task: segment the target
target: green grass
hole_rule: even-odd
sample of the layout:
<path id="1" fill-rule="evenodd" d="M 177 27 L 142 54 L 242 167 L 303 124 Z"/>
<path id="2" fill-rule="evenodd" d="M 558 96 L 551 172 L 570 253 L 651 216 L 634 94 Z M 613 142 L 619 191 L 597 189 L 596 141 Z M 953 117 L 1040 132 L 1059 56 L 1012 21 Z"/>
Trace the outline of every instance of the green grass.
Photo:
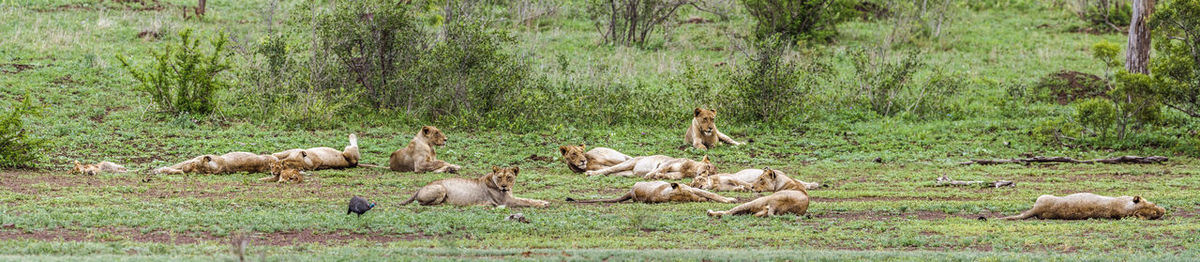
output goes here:
<path id="1" fill-rule="evenodd" d="M 721 123 L 722 130 L 748 145 L 701 151 L 685 148 L 682 138 L 691 105 L 682 105 L 675 126 L 562 127 L 526 133 L 444 127 L 451 143 L 438 151 L 439 158 L 465 167 L 462 174 L 413 174 L 366 168 L 318 171 L 304 185 L 259 184 L 260 174 L 158 176 L 144 182 L 143 172 L 202 154 L 241 151 L 264 153 L 299 147 L 344 147 L 346 133 L 358 133 L 364 163 L 385 164 L 389 153 L 404 146 L 421 125 L 377 115 L 351 115 L 337 129 L 299 130 L 232 118 L 222 113 L 197 122 L 156 114 L 147 99 L 132 91 L 133 81 L 118 66 L 113 54 L 138 56 L 163 44 L 134 37 L 142 28 L 158 21 L 171 35 L 185 27 L 207 31 L 224 30 L 243 41 L 262 35 L 264 1 L 209 1 L 209 18 L 183 21 L 177 8 L 147 13 L 109 2 L 50 12 L 36 10 L 95 1 L 40 0 L 0 3 L 0 54 L 0 63 L 31 64 L 36 68 L 0 76 L 0 107 L 6 108 L 28 93 L 48 109 L 27 127 L 55 143 L 37 169 L 0 170 L 0 226 L 0 260 L 198 260 L 233 259 L 228 236 L 249 231 L 269 239 L 252 240 L 247 257 L 274 260 L 509 259 L 824 260 L 1174 260 L 1195 257 L 1200 244 L 1198 160 L 1161 147 L 1134 145 L 1120 149 L 1051 147 L 1031 140 L 1027 128 L 1067 107 L 1041 104 L 1023 105 L 1015 112 L 997 102 L 1005 100 L 1004 90 L 984 83 L 1028 83 L 1061 68 L 1100 74 L 1100 65 L 1088 58 L 1087 47 L 1101 39 L 1122 43 L 1123 36 L 1068 33 L 1065 28 L 1081 23 L 1060 10 L 1046 7 L 963 10 L 941 40 L 919 44 L 932 62 L 977 79 L 962 99 L 971 103 L 971 116 L 930 119 L 878 118 L 810 123 L 795 130 L 765 128 L 762 123 Z M 562 199 L 616 197 L 640 178 L 587 177 L 569 172 L 558 159 L 557 146 L 582 143 L 616 149 L 630 155 L 663 154 L 689 158 L 711 157 L 722 172 L 767 167 L 782 169 L 798 179 L 832 185 L 809 192 L 814 199 L 807 216 L 707 218 L 704 210 L 733 208 L 733 203 L 574 205 Z M 678 26 L 670 39 L 648 50 L 600 45 L 578 2 L 569 2 L 539 30 L 516 29 L 520 46 L 530 50 L 535 70 L 552 78 L 583 82 L 641 82 L 644 88 L 671 89 L 671 79 L 690 63 L 703 67 L 743 61 L 720 30 L 747 30 L 745 15 L 709 24 Z M 521 166 L 515 195 L 552 201 L 545 209 L 396 205 L 423 184 L 442 178 L 479 176 L 491 166 Z M 1169 210 L 1163 220 L 1019 221 L 976 220 L 1015 214 L 1028 208 L 1039 194 L 1141 195 Z M 1026 154 L 1095 158 L 1128 154 L 1169 156 L 1173 160 L 1163 165 L 1058 165 L 958 166 L 956 162 L 979 158 L 1008 158 Z M 887 27 L 875 22 L 852 22 L 842 25 L 843 35 L 830 47 L 833 57 L 878 41 Z M 71 160 L 120 162 L 137 173 L 82 176 L 65 174 Z M 988 189 L 933 187 L 933 180 L 943 174 L 962 180 L 1012 180 L 1015 188 Z M 345 203 L 351 195 L 364 195 L 381 205 L 360 218 L 344 214 Z M 291 241 L 298 233 L 334 238 L 330 243 Z M 284 1 L 281 15 L 306 14 L 294 1 Z M 503 220 L 512 213 L 522 212 L 532 223 L 522 224 Z M 571 71 L 559 72 L 557 58 L 567 56 Z M 747 201 L 758 193 L 721 193 Z M 193 1 L 162 1 L 171 5 L 191 5 Z M 531 160 L 530 155 L 549 157 L 550 161 Z"/>

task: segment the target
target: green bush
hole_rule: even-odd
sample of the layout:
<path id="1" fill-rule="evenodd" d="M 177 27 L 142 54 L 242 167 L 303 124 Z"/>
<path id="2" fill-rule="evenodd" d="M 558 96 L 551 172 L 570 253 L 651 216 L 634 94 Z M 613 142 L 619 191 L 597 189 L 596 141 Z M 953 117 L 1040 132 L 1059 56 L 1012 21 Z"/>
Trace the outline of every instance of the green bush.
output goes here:
<path id="1" fill-rule="evenodd" d="M 1109 42 L 1106 40 L 1101 40 L 1093 45 L 1091 49 L 1092 49 L 1093 58 L 1101 61 L 1105 67 L 1105 75 L 1106 79 L 1111 79 L 1112 75 L 1112 70 L 1113 68 L 1122 66 L 1122 62 L 1118 58 L 1122 51 L 1119 45 Z"/>
<path id="2" fill-rule="evenodd" d="M 1200 118 L 1200 18 L 1200 0 L 1177 0 L 1168 3 L 1165 7 L 1153 14 L 1150 22 L 1154 29 L 1154 33 L 1158 35 L 1154 42 L 1157 55 L 1151 62 L 1150 69 L 1164 96 L 1164 102 L 1168 107 L 1186 114 L 1194 118 Z"/>
<path id="3" fill-rule="evenodd" d="M 691 2 L 684 0 L 589 0 L 587 4 L 587 12 L 597 30 L 606 43 L 613 43 L 628 46 L 644 46 L 651 33 L 661 28 L 663 23 L 674 20 L 676 9 Z"/>
<path id="4" fill-rule="evenodd" d="M 1146 125 L 1154 123 L 1160 119 L 1161 98 L 1160 93 L 1150 76 L 1122 71 L 1117 73 L 1116 78 L 1117 86 L 1107 94 L 1111 100 L 1115 102 L 1117 111 L 1117 126 L 1118 138 L 1124 139 L 1128 133 L 1137 130 Z"/>
<path id="5" fill-rule="evenodd" d="M 408 9 L 408 5 L 397 5 L 381 0 L 360 1 L 339 1 L 333 8 L 312 7 L 322 11 L 314 21 L 309 21 L 315 28 L 315 38 L 319 45 L 316 50 L 311 50 L 314 64 L 310 67 L 323 68 L 327 78 L 311 79 L 313 87 L 325 90 L 350 90 L 361 92 L 360 100 L 377 109 L 402 107 L 410 111 L 414 104 L 421 102 L 419 90 L 426 87 L 409 80 L 420 60 L 420 55 L 425 53 L 426 40 Z"/>
<path id="6" fill-rule="evenodd" d="M 1101 98 L 1091 98 L 1084 100 L 1078 101 L 1074 104 L 1075 110 L 1075 119 L 1092 134 L 1097 134 L 1103 137 L 1107 137 L 1108 131 L 1113 125 L 1116 119 L 1116 109 L 1111 101 Z"/>
<path id="7" fill-rule="evenodd" d="M 19 104 L 15 105 L 4 115 L 0 117 L 0 167 L 4 168 L 21 167 L 28 167 L 32 166 L 34 162 L 41 158 L 42 154 L 47 142 L 46 140 L 35 138 L 30 136 L 30 132 L 25 128 L 23 118 L 36 116 L 40 116 L 41 109 L 32 105 L 31 99 L 27 97 Z"/>
<path id="8" fill-rule="evenodd" d="M 150 53 L 156 62 L 148 68 L 140 69 L 132 65 L 126 57 L 118 55 L 117 58 L 123 67 L 141 84 L 134 89 L 146 93 L 159 108 L 170 113 L 185 113 L 205 115 L 216 111 L 216 93 L 228 85 L 220 79 L 220 73 L 230 68 L 223 53 L 227 38 L 223 32 L 210 40 L 211 52 L 204 52 L 200 45 L 200 39 L 192 37 L 192 29 L 186 29 L 179 34 L 180 40 L 179 44 L 167 45 L 160 51 Z"/>
<path id="9" fill-rule="evenodd" d="M 857 12 L 853 9 L 854 3 L 850 1 L 840 0 L 743 0 L 744 7 L 755 21 L 755 34 L 759 37 L 764 39 L 776 34 L 780 34 L 786 38 L 794 40 L 808 40 L 822 42 L 832 40 L 838 33 L 836 26 L 840 23 L 856 16 Z"/>
<path id="10" fill-rule="evenodd" d="M 1073 101 L 1095 97 L 1105 97 L 1108 90 L 1108 81 L 1101 77 L 1096 75 L 1074 71 L 1063 70 L 1042 77 L 1034 84 L 1028 98 L 1034 101 L 1047 102 L 1056 102 L 1063 105 L 1069 104 Z"/>
<path id="11" fill-rule="evenodd" d="M 822 65 L 802 62 L 789 50 L 787 41 L 776 35 L 766 39 L 754 41 L 755 52 L 747 65 L 730 80 L 735 101 L 731 101 L 735 106 L 734 114 L 743 119 L 777 122 L 800 119 L 800 114 L 809 93 L 808 87 L 819 85 L 820 73 L 826 68 Z"/>
<path id="12" fill-rule="evenodd" d="M 1115 32 L 1120 31 L 1120 27 L 1127 26 L 1132 19 L 1130 1 L 1120 0 L 1079 0 L 1073 6 L 1076 16 L 1088 23 L 1095 29 L 1108 32 Z"/>

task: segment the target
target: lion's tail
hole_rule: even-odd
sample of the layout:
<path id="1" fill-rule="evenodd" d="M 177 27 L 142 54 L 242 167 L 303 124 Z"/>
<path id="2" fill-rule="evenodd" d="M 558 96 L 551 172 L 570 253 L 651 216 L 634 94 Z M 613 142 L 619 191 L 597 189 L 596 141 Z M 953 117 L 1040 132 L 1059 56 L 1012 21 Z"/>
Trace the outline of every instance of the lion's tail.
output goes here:
<path id="1" fill-rule="evenodd" d="M 352 147 L 358 147 L 357 140 L 358 142 L 356 134 L 353 134 L 353 133 L 349 135 L 349 140 L 351 148 Z"/>
<path id="2" fill-rule="evenodd" d="M 569 197 L 564 200 L 568 202 L 585 203 L 616 203 L 632 199 L 632 194 L 627 194 L 618 198 L 608 199 L 603 199 L 581 200 L 577 200 Z"/>
<path id="3" fill-rule="evenodd" d="M 401 206 L 407 205 L 411 203 L 416 200 L 417 196 L 417 195 L 419 192 L 420 191 L 416 192 L 410 197 L 410 198 L 399 204 Z"/>

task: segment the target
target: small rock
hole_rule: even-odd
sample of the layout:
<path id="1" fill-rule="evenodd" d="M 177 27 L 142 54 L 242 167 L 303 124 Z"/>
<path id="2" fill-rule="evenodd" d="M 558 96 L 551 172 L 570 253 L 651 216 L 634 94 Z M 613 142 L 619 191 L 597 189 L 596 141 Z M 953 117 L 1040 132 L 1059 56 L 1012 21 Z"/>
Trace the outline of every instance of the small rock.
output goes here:
<path id="1" fill-rule="evenodd" d="M 505 220 L 511 221 L 515 221 L 523 223 L 530 223 L 528 219 L 521 213 L 516 213 L 508 216 Z"/>

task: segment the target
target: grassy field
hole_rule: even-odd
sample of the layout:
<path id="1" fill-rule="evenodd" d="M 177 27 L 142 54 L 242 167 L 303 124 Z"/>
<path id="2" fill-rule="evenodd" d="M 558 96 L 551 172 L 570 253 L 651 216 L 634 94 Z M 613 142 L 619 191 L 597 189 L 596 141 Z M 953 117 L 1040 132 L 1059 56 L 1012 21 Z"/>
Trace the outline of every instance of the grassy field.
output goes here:
<path id="1" fill-rule="evenodd" d="M 1024 113 L 1013 113 L 999 103 L 1005 91 L 980 82 L 967 89 L 972 116 L 916 121 L 899 117 L 810 124 L 801 129 L 768 128 L 754 123 L 718 123 L 721 130 L 747 145 L 700 151 L 685 146 L 682 137 L 691 105 L 682 105 L 675 126 L 562 127 L 524 133 L 442 126 L 451 141 L 437 152 L 439 158 L 465 167 L 461 174 L 415 174 L 368 168 L 317 171 L 303 185 L 259 183 L 260 174 L 147 176 L 145 171 L 203 154 L 239 151 L 266 153 L 301 147 L 344 147 L 347 133 L 357 133 L 364 163 L 386 164 L 389 153 L 406 145 L 422 124 L 376 116 L 350 116 L 335 129 L 300 130 L 217 115 L 199 122 L 158 115 L 112 55 L 140 56 L 164 41 L 145 41 L 135 36 L 146 27 L 220 29 L 243 41 L 261 36 L 266 1 L 210 1 L 206 20 L 183 20 L 179 9 L 193 1 L 161 1 L 161 9 L 102 1 L 66 0 L 0 1 L 0 93 L 0 108 L 8 108 L 28 93 L 47 109 L 26 127 L 54 143 L 37 168 L 0 170 L 0 260 L 235 260 L 237 255 L 230 243 L 241 236 L 251 236 L 244 255 L 250 260 L 394 260 L 398 259 L 659 260 L 1189 260 L 1200 256 L 1200 159 L 1159 147 L 1134 143 L 1121 149 L 1057 147 L 1031 141 L 1027 128 L 1068 107 L 1048 104 L 1023 105 Z M 584 142 L 634 155 L 662 154 L 699 159 L 707 154 L 723 173 L 771 166 L 799 179 L 831 185 L 810 192 L 813 202 L 806 216 L 708 218 L 704 210 L 732 208 L 736 204 L 570 204 L 562 199 L 616 197 L 641 178 L 588 177 L 570 172 L 559 159 L 557 146 Z M 1067 29 L 1083 23 L 1059 9 L 1000 1 L 990 9 L 965 9 L 951 23 L 944 38 L 923 44 L 930 61 L 983 82 L 1029 83 L 1050 72 L 1068 69 L 1100 74 L 1103 68 L 1089 57 L 1088 46 L 1101 39 L 1122 43 L 1125 36 L 1072 33 Z M 743 15 L 715 23 L 680 25 L 659 48 L 643 49 L 596 45 L 597 37 L 578 2 L 569 2 L 539 30 L 517 29 L 520 48 L 543 51 L 530 54 L 535 68 L 556 79 L 639 81 L 652 88 L 665 88 L 687 63 L 702 66 L 735 61 L 736 51 L 721 49 L 731 43 L 714 29 L 748 26 Z M 515 195 L 551 201 L 549 209 L 396 205 L 425 183 L 448 177 L 477 177 L 493 166 L 521 166 Z M 1064 195 L 1079 192 L 1146 197 L 1169 211 L 1161 220 L 1019 221 L 979 220 L 1020 213 L 1042 194 Z M 1024 154 L 1092 158 L 1131 155 L 1168 155 L 1169 163 L 1149 165 L 1094 165 L 1072 164 L 961 166 L 956 163 L 970 159 L 1019 157 Z M 830 48 L 835 56 L 878 41 L 887 29 L 874 22 L 853 21 L 842 25 L 842 36 Z M 72 161 L 115 161 L 137 172 L 88 176 L 66 174 Z M 961 180 L 1012 180 L 1016 187 L 996 189 L 933 187 L 935 178 L 944 175 Z M 365 196 L 381 205 L 361 217 L 345 215 L 345 203 L 353 195 Z M 503 219 L 517 211 L 532 220 L 527 225 Z M 575 71 L 557 72 L 558 57 L 567 57 Z M 721 193 L 745 202 L 759 196 L 754 193 Z M 298 3 L 284 0 L 283 15 Z M 599 64 L 613 65 L 605 70 L 591 70 Z M 688 9 L 681 16 L 702 15 Z"/>

